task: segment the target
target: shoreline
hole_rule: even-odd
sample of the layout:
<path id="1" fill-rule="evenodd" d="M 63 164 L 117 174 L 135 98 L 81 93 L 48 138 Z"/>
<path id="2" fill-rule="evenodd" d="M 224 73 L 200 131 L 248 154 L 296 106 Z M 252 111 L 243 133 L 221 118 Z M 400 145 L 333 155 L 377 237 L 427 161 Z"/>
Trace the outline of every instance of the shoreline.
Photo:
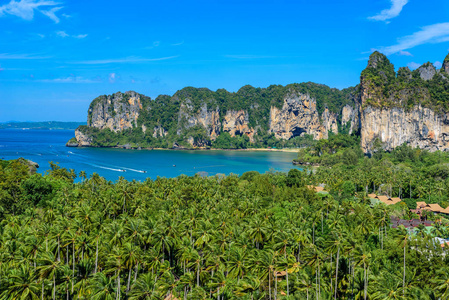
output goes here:
<path id="1" fill-rule="evenodd" d="M 243 151 L 266 152 L 276 152 L 297 153 L 301 148 L 285 148 L 281 149 L 263 148 L 256 148 L 236 149 L 231 149 L 211 148 L 207 148 L 209 149 L 203 148 L 144 148 L 146 147 L 138 148 L 133 147 L 129 148 L 116 146 L 114 147 L 105 147 L 83 146 L 70 146 L 66 144 L 66 147 L 83 148 L 107 148 L 111 149 L 134 150 L 156 150 L 179 151 Z"/>

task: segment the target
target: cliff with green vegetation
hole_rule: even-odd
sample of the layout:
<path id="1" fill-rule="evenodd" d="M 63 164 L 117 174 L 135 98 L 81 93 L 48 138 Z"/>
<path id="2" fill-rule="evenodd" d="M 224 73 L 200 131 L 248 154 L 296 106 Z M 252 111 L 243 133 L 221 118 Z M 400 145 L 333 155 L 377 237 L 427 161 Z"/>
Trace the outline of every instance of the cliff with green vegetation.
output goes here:
<path id="1" fill-rule="evenodd" d="M 255 88 L 251 86 L 245 86 L 235 93 L 220 89 L 215 92 L 205 88 L 188 87 L 176 92 L 173 96 L 162 95 L 153 100 L 143 95 L 130 91 L 96 98 L 89 107 L 87 125 L 78 127 L 75 134 L 79 146 L 139 148 L 140 147 L 173 148 L 206 148 L 211 147 L 220 148 L 281 147 L 297 147 L 309 142 L 309 135 L 315 139 L 327 138 L 329 132 L 338 133 L 342 120 L 351 123 L 350 128 L 356 127 L 352 124 L 354 119 L 348 112 L 342 117 L 343 108 L 351 113 L 355 111 L 354 88 L 343 90 L 333 89 L 326 86 L 312 83 L 303 83 L 284 86 L 271 86 L 267 88 Z M 71 141 L 68 145 L 77 146 Z"/>
<path id="2" fill-rule="evenodd" d="M 81 126 L 75 131 L 76 142 L 71 141 L 68 146 L 120 147 L 129 148 L 233 148 L 301 147 L 315 141 L 328 138 L 329 134 L 350 133 L 359 135 L 361 148 L 366 153 L 372 153 L 377 146 L 389 151 L 404 143 L 432 151 L 449 149 L 449 118 L 446 113 L 449 109 L 449 56 L 445 59 L 441 69 L 436 69 L 432 63 L 426 63 L 412 72 L 409 68 L 399 68 L 397 72 L 386 56 L 375 51 L 370 57 L 366 68 L 362 71 L 359 85 L 343 90 L 334 89 L 324 85 L 309 82 L 284 86 L 275 85 L 264 88 L 245 86 L 234 93 L 221 89 L 214 91 L 204 88 L 188 87 L 178 91 L 173 96 L 161 95 L 155 99 L 130 91 L 96 98 L 89 107 L 87 126 Z"/>
<path id="3" fill-rule="evenodd" d="M 449 115 L 445 112 L 449 111 L 449 79 L 448 56 L 444 61 L 443 69 L 438 70 L 429 62 L 412 71 L 408 68 L 399 68 L 397 74 L 387 57 L 375 51 L 370 57 L 367 68 L 361 73 L 360 94 L 360 118 L 361 146 L 364 152 L 372 152 L 378 144 L 384 149 L 389 151 L 405 143 L 412 146 L 433 151 L 449 149 Z"/>

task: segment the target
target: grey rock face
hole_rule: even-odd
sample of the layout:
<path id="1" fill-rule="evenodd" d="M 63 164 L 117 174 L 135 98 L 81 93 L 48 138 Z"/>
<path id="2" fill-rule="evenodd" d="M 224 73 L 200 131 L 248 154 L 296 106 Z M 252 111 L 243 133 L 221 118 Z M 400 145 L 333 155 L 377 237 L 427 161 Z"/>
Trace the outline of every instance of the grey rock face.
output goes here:
<path id="1" fill-rule="evenodd" d="M 158 127 L 154 127 L 153 133 L 153 137 L 156 138 L 160 137 L 164 137 L 169 133 L 161 126 L 156 126 Z"/>
<path id="2" fill-rule="evenodd" d="M 229 132 L 232 137 L 239 135 L 247 135 L 250 139 L 250 141 L 253 141 L 255 130 L 249 126 L 249 116 L 247 111 L 243 110 L 236 111 L 232 110 L 228 110 L 226 114 L 222 123 L 223 132 Z"/>
<path id="3" fill-rule="evenodd" d="M 419 71 L 420 76 L 423 80 L 427 81 L 433 78 L 436 73 L 436 68 L 430 63 L 426 63 L 418 68 L 418 73 Z"/>
<path id="4" fill-rule="evenodd" d="M 75 130 L 75 137 L 77 141 L 79 146 L 84 146 L 82 147 L 90 146 L 92 143 L 92 137 L 89 136 L 84 134 L 79 130 L 77 130 L 79 129 Z"/>
<path id="5" fill-rule="evenodd" d="M 220 124 L 219 109 L 218 107 L 213 110 L 209 110 L 205 103 L 199 110 L 195 112 L 191 102 L 187 99 L 188 100 L 181 104 L 178 116 L 178 128 L 177 132 L 178 136 L 184 129 L 188 129 L 197 125 L 200 125 L 206 128 L 207 132 L 212 140 L 216 139 L 220 132 Z"/>
<path id="6" fill-rule="evenodd" d="M 328 138 L 328 130 L 338 134 L 337 115 L 329 112 L 326 108 L 321 117 L 321 119 L 316 107 L 316 101 L 308 95 L 298 94 L 288 94 L 284 99 L 284 103 L 282 109 L 278 109 L 277 107 L 271 107 L 270 114 L 269 132 L 274 133 L 277 138 L 285 139 L 289 139 L 296 136 L 300 136 L 304 134 L 309 134 L 314 136 L 314 139 Z"/>
<path id="7" fill-rule="evenodd" d="M 89 109 L 88 114 L 88 126 L 103 129 L 108 128 L 115 132 L 130 128 L 137 127 L 137 120 L 142 106 L 140 98 L 140 95 L 131 91 L 130 92 L 122 93 L 119 92 L 110 96 L 97 98 L 97 99 Z"/>
<path id="8" fill-rule="evenodd" d="M 449 115 L 445 114 L 441 115 L 434 112 L 433 110 L 416 105 L 413 109 L 407 111 L 402 108 L 381 109 L 379 108 L 368 107 L 361 112 L 361 146 L 365 153 L 371 153 L 377 138 L 382 143 L 384 149 L 389 151 L 405 143 L 413 147 L 417 147 L 431 151 L 441 150 L 445 151 L 449 150 Z"/>

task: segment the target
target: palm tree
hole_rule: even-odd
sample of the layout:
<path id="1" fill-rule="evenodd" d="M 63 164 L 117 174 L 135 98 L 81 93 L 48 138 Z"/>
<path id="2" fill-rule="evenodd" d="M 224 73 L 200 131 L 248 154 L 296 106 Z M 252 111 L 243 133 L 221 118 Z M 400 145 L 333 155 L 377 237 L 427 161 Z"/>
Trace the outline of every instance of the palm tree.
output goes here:
<path id="1" fill-rule="evenodd" d="M 443 267 L 436 272 L 436 276 L 432 279 L 432 283 L 433 283 L 438 295 L 439 299 L 448 299 L 449 297 L 449 277 L 446 275 L 449 274 L 449 269 L 448 271 L 447 267 Z"/>
<path id="2" fill-rule="evenodd" d="M 18 269 L 13 269 L 11 273 L 8 277 L 8 281 L 9 283 L 4 291 L 1 295 L 2 299 L 10 299 L 33 300 L 38 300 L 39 298 L 40 287 L 36 280 L 35 273 L 26 265 L 21 265 Z"/>
<path id="3" fill-rule="evenodd" d="M 96 300 L 114 300 L 116 296 L 117 292 L 116 291 L 113 277 L 109 276 L 109 277 L 104 274 L 103 272 L 98 272 L 100 273 L 96 273 L 93 277 L 92 284 L 91 282 L 92 295 L 91 299 Z"/>
<path id="4" fill-rule="evenodd" d="M 50 252 L 44 252 L 40 258 L 39 256 L 39 265 L 38 269 L 40 276 L 41 280 L 49 279 L 53 281 L 53 286 L 52 299 L 55 300 L 56 298 L 56 274 L 61 268 L 61 262 L 57 260 L 54 254 Z M 42 283 L 43 285 L 43 280 Z"/>
<path id="5" fill-rule="evenodd" d="M 249 294 L 251 296 L 251 300 L 253 300 L 254 294 L 254 292 L 258 290 L 260 286 L 261 282 L 260 281 L 257 277 L 253 276 L 250 276 L 246 277 L 237 284 L 236 289 L 234 292 L 236 296 L 241 297 L 243 297 Z"/>
<path id="6" fill-rule="evenodd" d="M 156 276 L 150 273 L 145 273 L 140 275 L 134 284 L 133 284 L 129 293 L 129 300 L 145 300 L 160 299 L 164 298 L 158 295 L 157 291 L 155 291 L 156 287 L 156 280 L 157 280 Z"/>
<path id="7" fill-rule="evenodd" d="M 402 227 L 395 238 L 399 246 L 401 246 L 403 249 L 403 286 L 404 292 L 403 290 L 403 295 L 405 295 L 405 286 L 406 266 L 406 254 L 407 244 L 409 237 L 409 235 L 406 229 Z"/>
<path id="8" fill-rule="evenodd" d="M 373 283 L 376 291 L 373 295 L 373 299 L 397 300 L 401 299 L 408 299 L 404 294 L 404 287 L 401 288 L 400 279 L 394 275 L 388 272 L 384 272 L 379 274 L 375 279 Z"/>

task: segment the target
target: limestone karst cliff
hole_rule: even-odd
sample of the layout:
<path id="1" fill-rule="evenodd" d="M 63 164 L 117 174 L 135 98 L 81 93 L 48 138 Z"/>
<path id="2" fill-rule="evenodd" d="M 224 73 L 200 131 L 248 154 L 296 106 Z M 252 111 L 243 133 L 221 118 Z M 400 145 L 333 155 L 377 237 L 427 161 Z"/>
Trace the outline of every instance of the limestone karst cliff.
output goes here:
<path id="1" fill-rule="evenodd" d="M 134 147 L 158 145 L 165 147 L 178 147 L 182 145 L 189 147 L 208 147 L 222 135 L 217 142 L 223 144 L 223 140 L 247 143 L 262 143 L 273 136 L 278 139 L 288 140 L 308 134 L 315 139 L 327 138 L 329 130 L 337 134 L 340 124 L 339 117 L 345 103 L 345 114 L 351 114 L 355 109 L 344 92 L 321 85 L 309 83 L 284 86 L 274 86 L 264 89 L 260 89 L 247 86 L 235 93 L 219 90 L 215 92 L 205 89 L 187 88 L 179 91 L 172 96 L 160 96 L 154 100 L 134 92 L 118 93 L 108 96 L 97 97 L 91 104 L 88 113 L 88 125 L 79 127 L 75 133 L 79 146 L 118 146 L 131 143 L 126 137 L 134 136 L 134 142 Z M 354 121 L 352 115 L 345 117 L 345 122 Z"/>
<path id="2" fill-rule="evenodd" d="M 362 72 L 360 100 L 361 107 L 360 118 L 361 146 L 365 153 L 371 153 L 377 145 L 388 151 L 404 143 L 416 147 L 432 151 L 439 150 L 449 150 L 449 122 L 445 100 L 448 96 L 443 90 L 449 86 L 447 78 L 449 69 L 445 65 L 441 70 L 437 70 L 431 63 L 427 63 L 412 72 L 407 68 L 400 68 L 396 75 L 393 66 L 385 56 L 377 52 L 371 55 L 367 68 Z"/>
<path id="3" fill-rule="evenodd" d="M 278 145 L 273 141 L 286 141 L 280 145 L 300 146 L 299 138 L 307 136 L 316 140 L 328 138 L 330 132 L 337 134 L 342 132 L 360 134 L 362 150 L 366 153 L 372 153 L 378 146 L 389 151 L 404 143 L 417 147 L 430 150 L 449 150 L 449 91 L 449 54 L 444 61 L 440 70 L 428 62 L 412 72 L 409 68 L 399 68 L 397 72 L 386 56 L 376 51 L 370 57 L 367 66 L 362 72 L 359 86 L 342 90 L 333 89 L 326 86 L 309 82 L 284 86 L 274 85 L 267 88 L 256 88 L 246 85 L 234 94 L 223 89 L 214 91 L 204 88 L 188 87 L 178 91 L 173 96 L 161 95 L 154 100 L 134 92 L 118 93 L 108 96 L 100 96 L 91 103 L 88 112 L 88 125 L 79 127 L 75 134 L 79 146 L 101 146 L 112 147 L 124 145 L 128 147 L 185 147 L 189 148 L 202 147 L 239 148 L 248 146 L 267 147 Z"/>
<path id="4" fill-rule="evenodd" d="M 131 91 L 130 92 L 122 93 L 119 92 L 109 96 L 101 96 L 95 99 L 91 104 L 88 111 L 88 126 L 100 129 L 108 128 L 114 132 L 136 127 L 139 113 L 142 108 L 141 95 Z"/>

